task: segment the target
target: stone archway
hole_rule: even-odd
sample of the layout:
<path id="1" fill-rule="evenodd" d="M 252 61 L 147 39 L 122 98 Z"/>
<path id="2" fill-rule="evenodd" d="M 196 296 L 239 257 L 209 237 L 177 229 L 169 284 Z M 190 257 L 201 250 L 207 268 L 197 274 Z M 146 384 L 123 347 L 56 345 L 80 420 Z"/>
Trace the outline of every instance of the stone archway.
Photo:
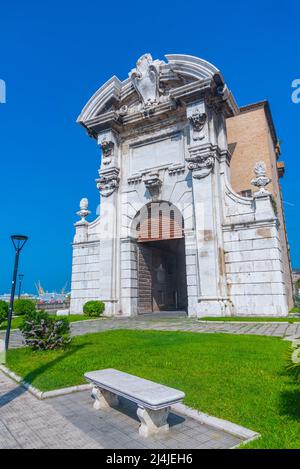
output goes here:
<path id="1" fill-rule="evenodd" d="M 138 290 L 138 313 L 142 313 L 175 310 L 187 310 L 187 290 L 183 217 L 177 207 L 167 202 L 153 202 L 143 207 L 135 217 L 133 225 L 137 242 L 137 268 Z"/>

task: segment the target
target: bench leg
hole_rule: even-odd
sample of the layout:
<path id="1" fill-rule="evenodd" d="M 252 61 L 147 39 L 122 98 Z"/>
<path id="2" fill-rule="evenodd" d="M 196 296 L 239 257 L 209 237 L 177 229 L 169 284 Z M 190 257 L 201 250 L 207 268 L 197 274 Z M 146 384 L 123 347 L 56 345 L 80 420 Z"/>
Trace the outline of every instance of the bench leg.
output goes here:
<path id="1" fill-rule="evenodd" d="M 141 422 L 139 429 L 139 434 L 142 436 L 147 437 L 153 434 L 169 431 L 169 425 L 167 422 L 168 414 L 169 416 L 170 407 L 166 407 L 165 409 L 153 410 L 145 408 L 138 406 L 137 415 Z"/>
<path id="2" fill-rule="evenodd" d="M 93 407 L 98 410 L 114 406 L 117 406 L 119 403 L 118 396 L 106 390 L 97 387 L 93 387 L 92 392 L 92 397 L 93 397 L 95 401 Z"/>

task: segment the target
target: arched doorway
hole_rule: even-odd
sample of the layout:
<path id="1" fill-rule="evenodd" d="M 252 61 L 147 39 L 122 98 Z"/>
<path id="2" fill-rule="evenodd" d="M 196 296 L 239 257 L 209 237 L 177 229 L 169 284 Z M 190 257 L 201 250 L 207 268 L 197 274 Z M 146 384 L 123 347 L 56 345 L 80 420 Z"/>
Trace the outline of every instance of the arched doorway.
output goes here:
<path id="1" fill-rule="evenodd" d="M 183 218 L 179 210 L 172 204 L 165 202 L 153 202 L 143 207 L 134 219 L 134 235 L 137 241 L 137 267 L 138 289 L 138 312 L 141 313 L 187 309 L 187 291 L 186 276 L 184 230 Z"/>

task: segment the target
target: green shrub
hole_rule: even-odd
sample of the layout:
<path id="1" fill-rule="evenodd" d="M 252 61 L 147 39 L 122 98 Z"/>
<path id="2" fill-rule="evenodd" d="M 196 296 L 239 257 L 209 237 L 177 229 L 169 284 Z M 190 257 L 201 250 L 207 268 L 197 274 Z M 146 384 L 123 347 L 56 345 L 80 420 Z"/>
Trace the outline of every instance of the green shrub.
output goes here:
<path id="1" fill-rule="evenodd" d="M 105 307 L 105 303 L 101 301 L 95 300 L 91 300 L 84 304 L 83 309 L 83 311 L 86 316 L 93 317 L 98 317 L 103 314 Z"/>
<path id="2" fill-rule="evenodd" d="M 294 304 L 297 309 L 300 309 L 300 295 L 299 293 L 295 293 L 294 296 Z"/>
<path id="3" fill-rule="evenodd" d="M 35 311 L 35 303 L 33 300 L 27 299 L 18 299 L 14 301 L 14 314 L 19 315 L 25 315 Z"/>
<path id="4" fill-rule="evenodd" d="M 67 318 L 60 317 L 58 318 L 50 316 L 45 312 L 41 311 L 31 311 L 24 317 L 23 322 L 20 328 L 25 339 L 25 344 L 36 350 L 50 350 L 63 348 L 71 341 L 70 334 L 70 326 Z"/>
<path id="5" fill-rule="evenodd" d="M 297 379 L 300 379 L 300 339 L 295 339 L 292 343 L 290 348 L 289 350 L 287 368 Z"/>
<path id="6" fill-rule="evenodd" d="M 0 325 L 3 322 L 7 320 L 8 316 L 9 309 L 9 305 L 6 301 L 0 300 Z"/>

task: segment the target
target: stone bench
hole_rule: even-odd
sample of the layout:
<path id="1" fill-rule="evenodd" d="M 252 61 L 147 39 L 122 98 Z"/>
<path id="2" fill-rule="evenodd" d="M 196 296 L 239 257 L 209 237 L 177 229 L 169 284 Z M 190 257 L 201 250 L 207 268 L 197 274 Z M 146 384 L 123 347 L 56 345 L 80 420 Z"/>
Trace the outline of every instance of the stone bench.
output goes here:
<path id="1" fill-rule="evenodd" d="M 137 415 L 141 423 L 139 430 L 139 434 L 146 437 L 152 434 L 168 431 L 169 427 L 167 420 L 171 405 L 179 402 L 185 397 L 184 393 L 178 390 L 113 369 L 105 369 L 101 370 L 89 372 L 84 375 L 87 380 L 93 384 L 92 396 L 95 400 L 94 409 L 100 409 L 118 405 L 118 397 L 121 396 L 137 404 Z"/>

